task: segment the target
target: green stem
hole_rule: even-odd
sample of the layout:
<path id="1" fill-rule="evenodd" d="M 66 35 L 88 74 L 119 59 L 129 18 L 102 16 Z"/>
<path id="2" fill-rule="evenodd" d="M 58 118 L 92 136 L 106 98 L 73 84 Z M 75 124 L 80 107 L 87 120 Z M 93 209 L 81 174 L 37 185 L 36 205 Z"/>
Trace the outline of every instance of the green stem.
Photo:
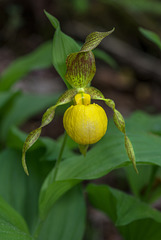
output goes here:
<path id="1" fill-rule="evenodd" d="M 56 181 L 57 173 L 58 173 L 59 165 L 62 159 L 62 155 L 64 150 L 67 138 L 67 136 L 68 136 L 66 132 L 64 133 L 64 137 L 61 147 L 57 161 L 56 161 L 54 174 L 53 181 L 54 182 Z M 34 233 L 33 232 L 34 239 L 37 239 L 41 230 L 41 228 L 45 219 L 42 220 L 38 219 L 37 225 L 36 225 Z"/>
<path id="2" fill-rule="evenodd" d="M 64 138 L 62 144 L 59 154 L 57 161 L 56 161 L 54 174 L 53 181 L 56 181 L 57 174 L 59 167 L 59 165 L 62 159 L 62 155 L 64 150 L 67 138 L 67 134 L 65 131 L 64 136 Z"/>

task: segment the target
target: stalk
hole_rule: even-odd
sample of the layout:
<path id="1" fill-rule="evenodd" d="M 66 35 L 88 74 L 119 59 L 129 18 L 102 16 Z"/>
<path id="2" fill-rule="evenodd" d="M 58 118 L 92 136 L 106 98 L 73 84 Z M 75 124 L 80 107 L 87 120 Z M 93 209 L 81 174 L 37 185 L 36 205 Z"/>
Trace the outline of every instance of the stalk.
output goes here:
<path id="1" fill-rule="evenodd" d="M 58 158 L 55 165 L 55 169 L 54 173 L 53 182 L 57 181 L 56 180 L 57 175 L 60 163 L 61 162 L 63 153 L 65 146 L 67 138 L 67 136 L 68 136 L 66 132 L 64 133 L 64 137 L 61 147 Z M 37 239 L 41 230 L 43 223 L 46 220 L 44 219 L 42 220 L 38 219 L 35 229 L 34 234 L 33 232 L 34 239 Z"/>

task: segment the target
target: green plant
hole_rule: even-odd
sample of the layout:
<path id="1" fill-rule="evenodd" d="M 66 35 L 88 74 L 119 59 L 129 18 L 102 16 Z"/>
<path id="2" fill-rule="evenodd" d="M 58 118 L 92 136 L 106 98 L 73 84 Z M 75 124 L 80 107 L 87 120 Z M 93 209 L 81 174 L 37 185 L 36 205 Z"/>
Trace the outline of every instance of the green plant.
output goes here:
<path id="1" fill-rule="evenodd" d="M 45 109 L 50 104 L 56 103 L 57 96 L 50 96 L 50 97 L 25 95 L 19 92 L 12 92 L 11 90 L 6 92 L 1 91 L 0 98 L 0 109 L 2 113 L 0 121 L 3 138 L 1 134 L 0 171 L 0 193 L 2 197 L 0 199 L 0 239 L 15 240 L 19 239 L 30 240 L 45 240 L 64 240 L 82 240 L 85 233 L 86 219 L 86 205 L 84 193 L 86 193 L 91 205 L 103 212 L 110 217 L 123 237 L 128 240 L 133 239 L 159 240 L 161 235 L 160 225 L 161 221 L 161 213 L 150 206 L 150 204 L 158 200 L 161 195 L 160 184 L 156 186 L 155 182 L 156 178 L 160 179 L 161 155 L 161 123 L 161 116 L 151 116 L 142 112 L 136 112 L 131 117 L 126 120 L 126 124 L 127 132 L 134 146 L 139 174 L 136 174 L 131 167 L 131 163 L 128 158 L 124 149 L 124 140 L 121 132 L 117 131 L 115 124 L 109 118 L 109 126 L 107 134 L 87 152 L 85 157 L 76 152 L 77 144 L 69 138 L 66 139 L 66 145 L 63 144 L 64 139 L 61 137 L 56 141 L 49 138 L 40 137 L 27 153 L 26 156 L 31 175 L 28 178 L 23 171 L 21 164 L 21 153 L 23 144 L 26 138 L 26 134 L 18 129 L 17 126 L 35 113 L 36 107 L 38 112 Z M 53 16 L 49 15 L 52 23 L 56 29 L 53 42 L 53 61 L 54 66 L 64 80 L 66 70 L 66 66 L 65 62 L 67 55 L 73 52 L 79 51 L 79 45 L 72 39 L 61 31 L 59 23 Z M 132 194 L 132 196 L 121 191 L 105 185 L 100 185 L 88 184 L 84 188 L 82 184 L 83 180 L 90 180 L 99 178 L 107 174 L 113 170 L 116 174 L 119 169 L 123 169 Z M 62 158 L 62 159 L 55 179 L 56 160 Z M 22 114 L 20 110 L 26 103 L 27 112 Z M 12 126 L 9 125 L 10 117 L 13 121 Z M 29 107 L 34 100 L 35 106 Z M 64 149 L 62 152 L 62 145 Z"/>

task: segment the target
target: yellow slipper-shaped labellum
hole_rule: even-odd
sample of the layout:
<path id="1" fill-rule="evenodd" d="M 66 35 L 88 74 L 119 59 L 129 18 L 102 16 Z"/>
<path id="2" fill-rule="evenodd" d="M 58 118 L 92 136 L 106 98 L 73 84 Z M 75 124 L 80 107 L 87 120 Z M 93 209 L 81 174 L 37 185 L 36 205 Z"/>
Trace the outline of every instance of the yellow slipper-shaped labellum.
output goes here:
<path id="1" fill-rule="evenodd" d="M 83 94 L 83 101 L 86 105 L 82 104 L 80 104 L 80 99 L 77 103 L 77 95 L 82 95 L 80 94 L 75 95 L 76 105 L 73 105 L 67 109 L 64 115 L 63 121 L 64 127 L 68 135 L 77 143 L 82 145 L 86 145 L 95 143 L 101 139 L 105 134 L 106 133 L 108 120 L 105 112 L 103 108 L 100 106 L 96 104 L 86 104 L 87 103 L 86 99 L 88 98 L 87 94 Z"/>

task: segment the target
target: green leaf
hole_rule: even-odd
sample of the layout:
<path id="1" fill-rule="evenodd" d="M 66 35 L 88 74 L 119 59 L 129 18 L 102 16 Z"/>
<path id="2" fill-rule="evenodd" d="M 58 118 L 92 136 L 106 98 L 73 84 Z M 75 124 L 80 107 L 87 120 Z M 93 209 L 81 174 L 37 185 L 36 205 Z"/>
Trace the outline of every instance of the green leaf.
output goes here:
<path id="1" fill-rule="evenodd" d="M 130 188 L 134 195 L 141 199 L 142 200 L 149 203 L 153 203 L 157 201 L 160 198 L 161 194 L 160 178 L 161 174 L 161 168 L 155 165 L 151 165 L 147 166 L 143 165 L 144 166 L 139 166 L 139 174 L 137 177 L 134 173 L 131 168 L 131 166 L 127 167 L 125 170 L 128 181 Z"/>
<path id="2" fill-rule="evenodd" d="M 1 92 L 0 95 L 0 106 L 1 116 L 0 118 L 4 118 L 2 116 L 2 111 L 6 111 L 4 110 L 9 107 L 6 106 L 9 105 L 14 99 L 15 98 L 21 93 L 19 92 L 13 92 L 7 91 L 5 92 Z"/>
<path id="3" fill-rule="evenodd" d="M 10 205 L 6 203 L 0 195 L 0 220 L 6 221 L 7 222 L 11 224 L 11 225 L 15 225 L 18 229 L 27 233 L 28 233 L 28 229 L 26 224 L 24 220 Z"/>
<path id="4" fill-rule="evenodd" d="M 51 175 L 45 181 L 41 189 L 39 201 L 39 218 L 42 220 L 44 220 L 50 211 L 56 201 L 65 193 L 76 185 L 82 181 L 78 180 L 72 180 L 60 181 L 54 182 Z"/>
<path id="5" fill-rule="evenodd" d="M 50 67 L 52 64 L 52 60 L 51 53 L 52 43 L 50 42 L 46 42 L 40 46 L 35 50 L 31 53 L 25 56 L 19 58 L 12 63 L 11 64 L 2 74 L 0 78 L 0 91 L 4 91 L 9 89 L 14 83 L 21 79 L 31 71 L 36 69 L 40 69 Z"/>
<path id="6" fill-rule="evenodd" d="M 161 213 L 148 205 L 131 196 L 126 194 L 122 192 L 104 185 L 96 186 L 98 185 L 89 184 L 87 188 L 88 196 L 93 206 L 107 214 L 112 220 L 115 224 L 123 236 L 125 240 L 134 239 L 140 240 L 143 239 L 149 240 L 153 239 L 155 240 L 159 240 L 161 235 L 161 231 L 160 227 L 161 221 Z"/>
<path id="7" fill-rule="evenodd" d="M 35 240 L 28 234 L 27 234 L 24 232 L 18 229 L 16 226 L 9 223 L 5 221 L 0 219 L 0 239 L 7 240 L 16 240 L 20 239 L 23 240 Z"/>
<path id="8" fill-rule="evenodd" d="M 151 31 L 140 27 L 139 30 L 144 36 L 158 46 L 160 49 L 161 51 L 161 40 L 159 36 L 155 33 Z"/>
<path id="9" fill-rule="evenodd" d="M 22 217 L 6 202 L 5 202 L 1 196 L 0 197 L 0 239 L 4 239 L 8 240 L 12 239 L 13 240 L 21 239 L 26 240 L 30 240 L 34 239 L 30 236 L 26 223 Z"/>
<path id="10" fill-rule="evenodd" d="M 125 170 L 126 175 L 128 183 L 130 187 L 132 193 L 137 197 L 141 198 L 141 195 L 144 194 L 144 190 L 145 191 L 150 179 L 151 174 L 153 165 L 139 165 L 138 168 L 139 173 L 137 176 L 136 174 L 131 166 L 126 167 Z M 142 194 L 141 192 L 142 190 Z"/>
<path id="11" fill-rule="evenodd" d="M 85 228 L 85 220 L 86 210 L 84 198 L 83 194 L 79 186 L 71 190 L 61 198 L 60 199 L 54 206 L 51 210 L 45 222 L 44 223 L 39 235 L 38 240 L 53 240 L 53 238 L 56 240 L 82 240 Z"/>
<path id="12" fill-rule="evenodd" d="M 110 120 L 107 134 L 95 145 L 96 146 L 87 152 L 86 157 L 82 156 L 76 156 L 68 158 L 60 164 L 59 168 L 56 182 L 53 181 L 54 177 L 54 168 L 51 172 L 46 179 L 42 187 L 40 194 L 39 204 L 40 218 L 44 218 L 49 211 L 52 206 L 59 198 L 62 195 L 71 188 L 83 180 L 91 179 L 95 179 L 103 176 L 113 170 L 121 167 L 130 165 L 131 163 L 128 159 L 124 145 L 124 138 L 123 134 L 119 133 L 114 125 Z M 127 120 L 127 124 L 128 134 L 133 144 L 135 150 L 136 160 L 137 164 L 155 164 L 161 167 L 161 138 L 158 136 L 150 133 L 150 129 L 155 129 L 158 125 L 160 128 L 161 117 L 151 117 L 142 113 L 135 113 L 131 118 Z"/>
<path id="13" fill-rule="evenodd" d="M 44 153 L 44 148 L 43 146 L 33 150 L 28 154 L 30 161 L 28 162 L 29 168 L 31 172 L 29 179 L 24 172 L 21 163 L 21 151 L 19 151 L 7 148 L 3 151 L 0 154 L 0 195 L 15 209 L 23 216 L 28 224 L 31 231 L 32 232 L 37 218 L 38 210 L 37 208 L 39 191 L 43 181 L 47 174 L 54 165 L 54 162 L 43 161 L 39 161 Z M 6 238 L 0 238 L 1 240 Z M 23 225 L 23 220 L 21 224 Z M 18 238 L 18 236 L 16 240 L 20 238 Z"/>
<path id="14" fill-rule="evenodd" d="M 3 117 L 1 124 L 0 129 L 1 136 L 0 136 L 3 140 L 6 139 L 7 134 L 10 128 L 15 125 L 19 125 L 21 124 L 31 117 L 32 117 L 40 112 L 50 105 L 56 102 L 58 96 L 57 94 L 53 96 L 53 95 L 46 96 L 44 95 L 22 94 L 18 96 L 17 97 L 12 103 L 12 106 L 10 107 L 10 111 L 6 112 L 6 113 Z"/>
<path id="15" fill-rule="evenodd" d="M 53 51 L 52 49 L 53 55 L 53 64 L 55 68 L 64 81 L 68 88 L 70 88 L 70 87 L 66 80 L 65 81 L 66 65 L 66 59 L 69 54 L 76 52 L 78 52 L 80 49 L 79 45 L 75 42 L 72 38 L 65 34 L 61 31 L 59 21 L 54 17 L 52 15 L 45 11 L 45 13 L 51 23 L 55 29 L 56 30 L 54 35 L 53 42 Z"/>
<path id="16" fill-rule="evenodd" d="M 117 110 L 116 110 L 114 101 L 110 99 L 105 99 L 100 96 L 97 97 L 97 95 L 93 97 L 95 98 L 93 99 L 104 100 L 107 105 L 112 109 L 114 113 L 113 115 L 113 119 L 116 126 L 124 135 L 125 144 L 125 148 L 128 156 L 133 165 L 133 166 L 135 170 L 137 174 L 138 172 L 136 165 L 135 153 L 133 147 L 133 146 L 129 138 L 126 134 L 125 129 L 125 122 L 123 117 L 121 113 Z"/>
<path id="17" fill-rule="evenodd" d="M 115 59 L 113 58 L 108 54 L 104 51 L 100 49 L 95 49 L 93 52 L 96 58 L 98 58 L 108 64 L 112 67 L 116 69 L 117 67 L 118 69 L 118 65 Z"/>

